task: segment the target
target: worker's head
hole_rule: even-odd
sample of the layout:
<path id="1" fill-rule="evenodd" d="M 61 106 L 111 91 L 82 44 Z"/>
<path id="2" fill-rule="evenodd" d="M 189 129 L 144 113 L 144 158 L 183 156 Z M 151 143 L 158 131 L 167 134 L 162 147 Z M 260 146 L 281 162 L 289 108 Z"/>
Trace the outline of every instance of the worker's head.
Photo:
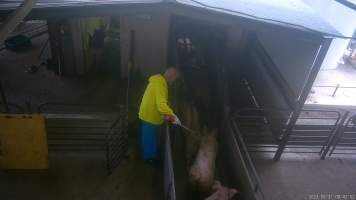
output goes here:
<path id="1" fill-rule="evenodd" d="M 168 83 L 171 84 L 177 79 L 179 75 L 179 71 L 178 69 L 173 67 L 170 67 L 166 69 L 163 75 Z"/>

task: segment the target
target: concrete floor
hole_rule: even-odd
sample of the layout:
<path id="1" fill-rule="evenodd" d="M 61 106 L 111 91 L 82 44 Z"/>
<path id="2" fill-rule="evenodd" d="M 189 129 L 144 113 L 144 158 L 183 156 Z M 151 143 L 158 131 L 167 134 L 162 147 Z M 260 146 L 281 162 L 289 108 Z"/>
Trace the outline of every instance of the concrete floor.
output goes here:
<path id="1" fill-rule="evenodd" d="M 0 171 L 0 192 L 1 200 L 20 200 L 24 199 L 31 200 L 115 200 L 121 199 L 130 200 L 144 200 L 158 199 L 156 189 L 157 182 L 153 177 L 155 172 L 152 167 L 135 158 L 128 159 L 124 160 L 116 170 L 109 176 L 106 171 L 105 156 L 103 153 L 68 153 L 59 152 L 55 153 L 50 153 L 50 169 L 38 171 L 26 171 L 22 170 L 14 171 Z"/>
<path id="2" fill-rule="evenodd" d="M 336 69 L 330 70 L 321 70 L 318 74 L 311 92 L 306 102 L 308 104 L 334 105 L 355 106 L 356 104 L 356 69 L 351 66 L 347 65 L 339 65 Z M 335 86 L 339 84 L 342 87 L 355 87 L 355 88 L 339 88 L 336 93 L 334 97 L 332 95 L 335 89 Z M 317 87 L 319 86 L 334 86 L 332 87 Z"/>
<path id="3" fill-rule="evenodd" d="M 252 155 L 258 174 L 260 175 L 265 195 L 267 200 L 302 200 L 321 199 L 330 200 L 345 199 L 349 200 L 356 199 L 356 156 L 351 156 L 333 155 L 333 157 L 326 158 L 326 160 L 320 160 L 317 154 L 284 154 L 279 162 L 274 162 L 272 159 L 274 154 L 266 153 L 253 153 Z M 338 198 L 338 195 L 348 195 L 348 198 Z M 328 195 L 327 198 L 322 198 L 322 195 Z"/>

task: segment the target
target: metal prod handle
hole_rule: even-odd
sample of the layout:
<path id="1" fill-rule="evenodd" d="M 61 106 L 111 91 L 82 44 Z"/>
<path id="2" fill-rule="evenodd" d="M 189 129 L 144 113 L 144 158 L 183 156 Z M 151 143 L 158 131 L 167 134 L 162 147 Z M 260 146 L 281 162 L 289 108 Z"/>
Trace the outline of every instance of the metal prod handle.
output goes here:
<path id="1" fill-rule="evenodd" d="M 176 125 L 184 129 L 190 133 L 193 134 L 197 132 L 195 131 L 194 131 L 186 126 L 182 124 L 178 124 Z"/>

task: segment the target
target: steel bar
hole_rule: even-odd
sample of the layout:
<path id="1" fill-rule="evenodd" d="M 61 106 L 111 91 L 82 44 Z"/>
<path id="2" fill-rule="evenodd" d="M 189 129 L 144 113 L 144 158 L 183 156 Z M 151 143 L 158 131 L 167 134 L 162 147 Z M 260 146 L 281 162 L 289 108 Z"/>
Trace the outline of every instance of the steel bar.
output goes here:
<path id="1" fill-rule="evenodd" d="M 330 130 L 330 134 L 328 138 L 325 142 L 320 151 L 319 154 L 322 154 L 324 150 L 324 148 L 325 150 L 327 146 L 329 141 L 331 141 L 334 133 L 336 133 L 338 125 L 340 121 L 340 118 L 342 121 L 340 114 L 340 112 L 336 121 L 332 129 Z M 322 155 L 321 158 L 322 159 L 323 159 Z"/>
<path id="2" fill-rule="evenodd" d="M 42 113 L 46 112 L 53 113 L 53 110 L 51 110 L 47 107 L 50 107 L 61 106 L 69 108 L 71 110 L 75 110 L 73 111 L 78 112 L 78 108 L 79 108 L 83 109 L 83 112 L 88 112 L 88 110 L 85 110 L 83 108 L 89 109 L 93 109 L 93 108 L 101 110 L 106 109 L 113 111 L 111 110 L 117 110 L 117 109 L 122 106 L 118 104 L 94 104 L 80 103 L 82 104 L 77 103 L 73 103 L 55 102 L 43 102 L 45 103 L 41 103 L 37 108 L 37 111 L 38 113 Z"/>
<path id="3" fill-rule="evenodd" d="M 336 93 L 338 90 L 340 86 L 338 83 L 337 86 L 336 86 L 334 91 L 332 95 L 332 97 L 335 97 Z"/>
<path id="4" fill-rule="evenodd" d="M 316 85 L 318 86 L 312 86 L 316 88 L 316 87 L 321 88 L 335 88 L 332 95 L 330 96 L 334 97 L 336 96 L 336 92 L 340 89 L 356 89 L 356 86 L 340 86 L 340 84 L 335 85 L 337 86 L 322 86 Z"/>
<path id="5" fill-rule="evenodd" d="M 8 113 L 9 113 L 9 107 L 8 105 L 6 96 L 2 86 L 2 84 L 0 81 L 0 93 L 2 102 L 4 106 L 5 112 Z"/>
<path id="6" fill-rule="evenodd" d="M 334 152 L 335 150 L 337 145 L 339 142 L 341 138 L 344 133 L 345 128 L 349 125 L 352 120 L 356 115 L 354 115 L 350 117 L 345 125 L 344 124 L 344 123 L 341 124 L 340 129 L 335 136 L 333 141 L 332 141 L 330 145 L 332 145 L 332 149 L 330 150 L 329 155 L 330 157 Z M 346 120 L 348 116 L 347 117 L 345 113 L 345 117 L 344 121 Z M 349 113 L 350 112 L 346 113 L 349 114 Z"/>
<path id="7" fill-rule="evenodd" d="M 287 147 L 300 148 L 304 148 L 308 147 L 315 148 L 321 148 L 320 152 L 321 152 L 331 137 L 333 132 L 336 128 L 336 126 L 340 120 L 341 116 L 340 111 L 329 110 L 321 109 L 323 110 L 313 109 L 303 109 L 302 112 L 307 112 L 312 115 L 316 114 L 326 116 L 324 117 L 314 117 L 314 119 L 327 119 L 333 123 L 329 125 L 321 124 L 313 124 L 303 125 L 303 122 L 299 119 L 313 119 L 313 117 L 299 116 L 297 125 L 295 125 L 292 131 L 290 140 Z M 260 146 L 261 148 L 265 144 L 275 144 L 275 141 L 271 135 L 265 134 L 250 134 L 253 133 L 249 131 L 247 132 L 242 132 L 246 138 L 246 143 L 251 143 L 247 146 L 252 146 L 251 144 L 255 144 L 256 147 Z M 235 118 L 240 122 L 247 116 L 249 120 L 253 119 L 246 114 L 242 115 L 243 116 L 234 114 Z M 268 122 L 264 122 L 264 124 L 255 124 L 257 125 L 268 126 Z M 336 117 L 331 118 L 326 114 L 331 113 Z M 241 127 L 245 127 L 243 122 L 239 124 Z M 261 115 L 254 115 L 259 118 L 264 117 Z M 247 131 L 250 128 L 246 127 Z M 254 107 L 253 110 L 257 110 Z M 294 146 L 298 144 L 300 146 Z M 315 146 L 309 146 L 313 144 Z M 267 131 L 268 129 L 264 130 Z M 243 110 L 246 111 L 246 109 Z"/>
<path id="8" fill-rule="evenodd" d="M 339 129 L 338 132 L 336 132 L 335 136 L 333 140 L 333 141 L 330 142 L 330 146 L 332 146 L 332 148 L 329 153 L 329 156 L 331 156 L 336 148 L 336 147 L 340 140 L 344 132 L 344 128 L 345 128 L 344 124 L 343 124 L 346 119 L 347 116 L 345 114 L 345 119 L 342 124 L 341 124 Z M 328 152 L 326 150 L 325 152 L 324 159 L 325 157 Z"/>
<path id="9" fill-rule="evenodd" d="M 262 189 L 262 183 L 257 172 L 250 156 L 249 156 L 247 147 L 243 140 L 243 139 L 240 133 L 236 124 L 233 120 L 230 120 L 230 123 L 232 123 L 232 130 L 234 130 L 235 134 L 241 142 L 242 150 L 247 153 L 246 154 L 247 162 L 248 162 L 250 166 L 256 182 L 255 188 L 255 192 L 259 192 L 258 191 L 261 193 L 263 200 L 265 197 L 265 196 Z"/>
<path id="10" fill-rule="evenodd" d="M 331 42 L 333 40 L 330 38 L 324 38 L 324 39 L 317 53 L 311 68 L 310 72 L 304 85 L 301 93 L 298 98 L 296 105 L 296 106 L 291 114 L 287 127 L 284 133 L 283 133 L 281 141 L 273 159 L 277 162 L 280 158 L 289 139 L 292 130 L 297 121 L 298 117 L 301 112 L 307 97 L 313 84 L 316 77 L 320 69 L 321 65 L 328 50 Z"/>
<path id="11" fill-rule="evenodd" d="M 331 146 L 334 142 L 335 138 L 337 138 L 340 131 L 342 131 L 344 123 L 347 118 L 349 114 L 348 110 L 342 117 L 340 121 L 338 123 L 333 131 L 331 136 L 327 142 L 326 145 L 324 145 L 320 153 L 321 153 L 321 159 L 324 160 L 326 155 L 330 149 Z"/>
<path id="12" fill-rule="evenodd" d="M 86 110 L 87 114 L 82 112 L 79 114 L 62 112 L 62 114 L 48 114 L 48 109 L 43 109 L 50 105 L 69 107 L 72 110 L 78 110 L 78 108 L 87 107 L 93 107 L 93 104 L 77 104 L 55 103 L 47 103 L 39 106 L 38 110 L 42 112 L 47 111 L 44 115 L 46 118 L 46 126 L 48 130 L 48 137 L 50 150 L 59 151 L 81 151 L 85 152 L 90 151 L 106 151 L 106 166 L 109 175 L 115 167 L 119 164 L 127 149 L 127 128 L 126 124 L 127 118 L 123 110 L 127 108 L 123 106 L 119 106 L 119 114 L 114 115 L 112 114 L 103 114 L 101 110 L 101 115 L 95 114 L 91 111 Z"/>
<path id="13" fill-rule="evenodd" d="M 165 150 L 164 155 L 164 198 L 166 200 L 174 200 L 176 199 L 175 182 L 173 164 L 170 135 L 170 129 L 168 124 L 166 124 L 165 137 L 165 142 L 164 146 Z"/>

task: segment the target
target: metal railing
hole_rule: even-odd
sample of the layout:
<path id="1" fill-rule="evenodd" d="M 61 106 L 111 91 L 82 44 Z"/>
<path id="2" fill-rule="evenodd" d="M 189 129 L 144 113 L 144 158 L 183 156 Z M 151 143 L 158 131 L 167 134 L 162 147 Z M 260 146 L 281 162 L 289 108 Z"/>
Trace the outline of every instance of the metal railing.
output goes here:
<path id="1" fill-rule="evenodd" d="M 235 136 L 236 142 L 237 142 L 239 147 L 240 147 L 240 151 L 242 156 L 243 162 L 245 165 L 246 173 L 248 173 L 249 183 L 253 189 L 254 193 L 261 195 L 261 199 L 265 199 L 265 196 L 262 189 L 262 184 L 260 178 L 249 154 L 248 149 L 241 134 L 235 121 L 234 120 L 230 120 L 231 126 L 232 124 L 232 129 Z"/>
<path id="2" fill-rule="evenodd" d="M 82 104 L 76 103 L 52 102 L 45 102 L 40 104 L 37 108 L 37 112 L 40 113 L 63 113 L 67 114 L 72 113 L 78 114 L 83 113 L 102 113 L 107 112 L 105 113 L 112 112 L 119 112 L 119 109 L 120 111 L 122 105 L 118 104 L 92 104 L 80 103 Z"/>
<path id="3" fill-rule="evenodd" d="M 293 146 L 291 145 L 298 146 L 305 146 L 309 148 L 320 148 L 318 153 L 321 155 L 325 148 L 326 149 L 329 142 L 333 137 L 341 118 L 341 112 L 336 110 L 314 109 L 303 109 L 294 127 L 289 140 L 288 145 Z"/>
<path id="4" fill-rule="evenodd" d="M 337 134 L 335 135 L 334 139 L 331 143 L 331 149 L 329 153 L 329 157 L 333 154 L 356 154 L 356 114 L 354 114 L 349 117 L 348 115 L 345 115 L 344 119 L 345 123 L 342 124 L 338 130 Z"/>
<path id="5" fill-rule="evenodd" d="M 343 116 L 344 116 L 342 112 L 338 110 L 314 109 L 303 109 L 292 129 L 289 140 L 286 142 L 287 148 L 285 153 L 317 153 L 324 157 L 325 157 L 324 150 L 328 151 L 340 124 Z M 244 109 L 236 112 L 234 116 L 235 120 L 240 127 L 245 138 L 249 151 L 260 152 L 275 152 L 278 144 L 283 141 L 279 137 L 275 137 L 271 132 L 271 126 L 269 122 L 272 118 L 267 118 L 264 114 L 264 109 L 252 108 L 250 109 Z M 280 133 L 285 132 L 286 123 L 280 125 Z M 274 109 L 274 112 L 288 112 L 288 110 L 278 109 Z"/>
<path id="6" fill-rule="evenodd" d="M 334 97 L 335 97 L 338 90 L 341 89 L 356 89 L 356 86 L 340 86 L 340 84 L 335 85 L 337 86 L 326 86 L 316 85 L 312 87 L 315 88 L 335 88 L 332 91 L 332 92 L 331 96 Z"/>
<path id="7" fill-rule="evenodd" d="M 166 123 L 165 128 L 166 128 L 164 138 L 165 136 L 164 147 L 165 150 L 164 153 L 164 200 L 175 200 L 176 198 L 175 182 L 173 165 L 172 152 L 171 145 L 170 132 L 170 128 L 168 124 L 169 123 Z"/>
<path id="8" fill-rule="evenodd" d="M 40 105 L 37 109 L 38 112 L 43 114 L 45 118 L 49 150 L 54 151 L 74 151 L 89 152 L 98 151 L 105 152 L 107 168 L 109 175 L 115 167 L 117 167 L 125 154 L 128 146 L 128 140 L 127 129 L 128 125 L 127 112 L 127 108 L 122 105 L 106 105 L 84 104 L 80 104 L 52 102 L 48 102 Z"/>

